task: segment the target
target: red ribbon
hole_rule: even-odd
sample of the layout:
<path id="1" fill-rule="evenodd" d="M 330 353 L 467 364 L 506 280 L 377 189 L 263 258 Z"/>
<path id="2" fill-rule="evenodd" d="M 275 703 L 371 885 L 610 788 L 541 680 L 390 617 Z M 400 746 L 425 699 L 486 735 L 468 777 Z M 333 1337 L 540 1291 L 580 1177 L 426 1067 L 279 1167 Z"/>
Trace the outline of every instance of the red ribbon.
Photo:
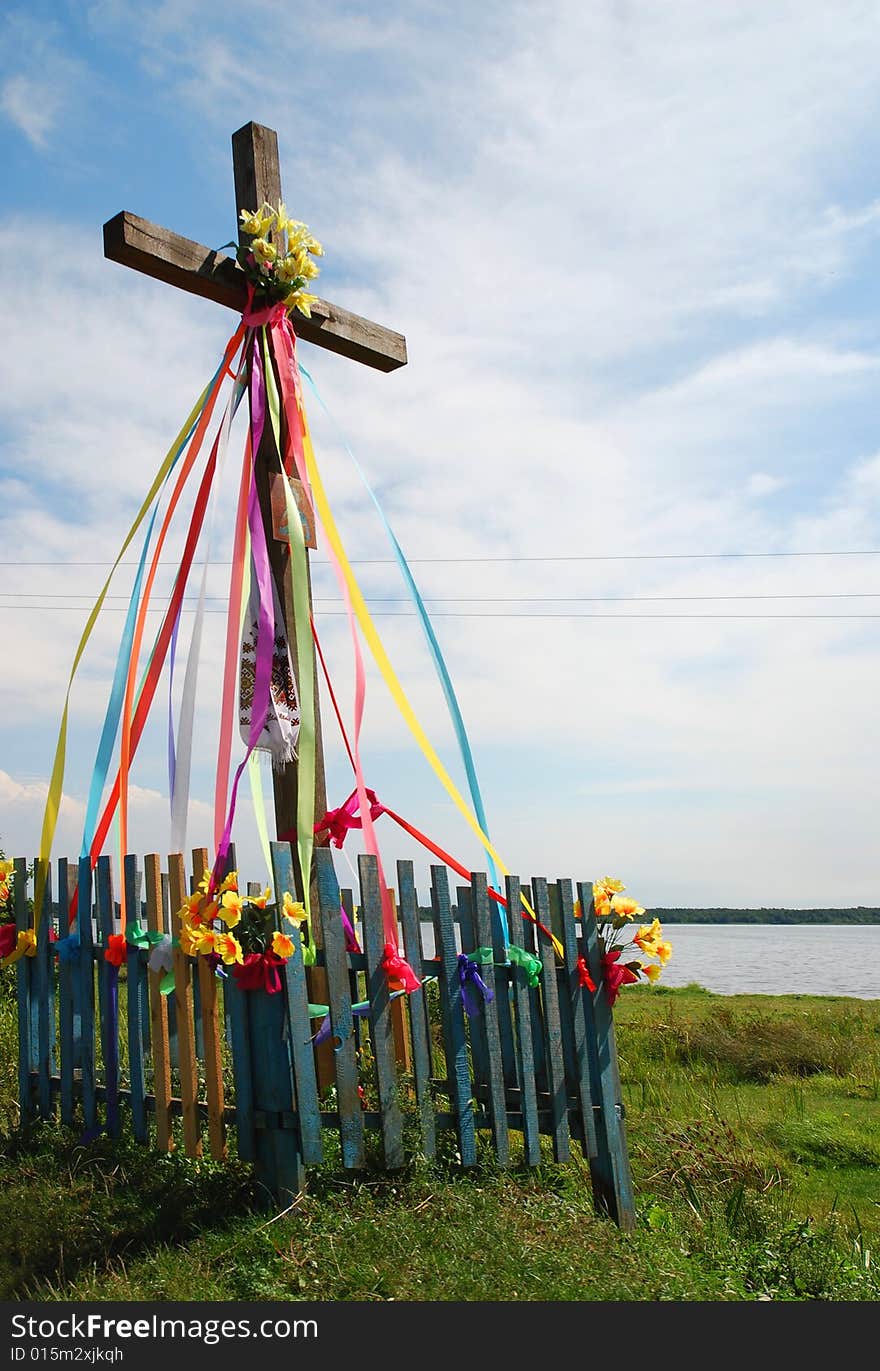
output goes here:
<path id="1" fill-rule="evenodd" d="M 356 789 L 341 806 L 326 813 L 314 827 L 314 833 L 319 834 L 326 831 L 328 835 L 326 842 L 332 842 L 337 848 L 342 849 L 348 831 L 352 829 L 361 829 L 363 825 L 362 819 L 357 816 L 360 801 Z M 370 803 L 370 816 L 373 820 L 385 811 L 373 790 L 366 789 L 366 796 Z"/>
<path id="2" fill-rule="evenodd" d="M 408 962 L 395 949 L 391 943 L 385 943 L 384 953 L 381 965 L 387 977 L 390 990 L 403 990 L 407 993 L 411 993 L 421 988 L 421 983 Z"/>
<path id="3" fill-rule="evenodd" d="M 17 928 L 14 922 L 0 925 L 0 958 L 4 958 L 11 954 L 15 949 L 17 945 Z"/>
<path id="4" fill-rule="evenodd" d="M 232 973 L 238 987 L 243 991 L 264 990 L 269 994 L 278 993 L 281 989 L 279 970 L 285 961 L 270 950 L 262 953 L 247 953 L 242 964 L 234 963 L 232 967 Z"/>
<path id="5" fill-rule="evenodd" d="M 127 955 L 127 943 L 125 935 L 120 933 L 109 935 L 104 953 L 104 960 L 117 968 L 121 966 Z"/>
<path id="6" fill-rule="evenodd" d="M 577 961 L 576 966 L 580 986 L 586 988 L 595 993 L 597 987 L 592 978 L 586 961 L 584 957 L 580 956 Z"/>

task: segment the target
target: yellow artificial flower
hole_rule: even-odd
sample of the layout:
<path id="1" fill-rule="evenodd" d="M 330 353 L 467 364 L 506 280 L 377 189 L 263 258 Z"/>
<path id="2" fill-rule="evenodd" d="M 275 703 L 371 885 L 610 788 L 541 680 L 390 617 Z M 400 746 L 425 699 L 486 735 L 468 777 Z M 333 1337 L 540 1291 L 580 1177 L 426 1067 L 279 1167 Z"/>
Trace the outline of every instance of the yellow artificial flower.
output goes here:
<path id="1" fill-rule="evenodd" d="M 278 249 L 273 243 L 262 237 L 258 237 L 253 240 L 251 247 L 254 256 L 258 262 L 264 265 L 273 263 L 277 260 L 278 254 Z"/>
<path id="2" fill-rule="evenodd" d="M 235 890 L 228 890 L 222 897 L 221 904 L 218 914 L 229 929 L 233 927 L 241 920 L 245 901 Z"/>
<path id="3" fill-rule="evenodd" d="M 216 935 L 210 927 L 201 924 L 196 926 L 189 926 L 186 951 L 189 956 L 205 955 L 214 951 Z M 183 946 L 183 937 L 181 937 L 181 946 Z"/>
<path id="4" fill-rule="evenodd" d="M 609 877 L 605 877 L 593 883 L 595 888 L 597 886 L 602 888 L 607 892 L 612 893 L 619 893 L 625 890 L 625 885 L 620 881 Z"/>
<path id="5" fill-rule="evenodd" d="M 267 886 L 261 895 L 257 896 L 251 896 L 247 897 L 247 903 L 258 909 L 265 910 L 271 894 L 271 888 Z"/>
<path id="6" fill-rule="evenodd" d="M 37 937 L 34 929 L 28 928 L 19 932 L 17 944 L 18 949 L 22 950 L 24 955 L 32 957 L 36 955 L 37 949 Z"/>
<path id="7" fill-rule="evenodd" d="M 633 919 L 639 918 L 645 913 L 645 909 L 636 900 L 631 897 L 614 894 L 611 900 L 611 907 L 613 912 L 618 915 L 626 915 Z"/>
<path id="8" fill-rule="evenodd" d="M 0 879 L 0 903 L 5 904 L 9 895 L 9 885 L 6 879 Z"/>
<path id="9" fill-rule="evenodd" d="M 297 308 L 307 318 L 311 318 L 311 306 L 317 302 L 318 297 L 303 290 L 299 290 L 292 293 L 285 302 L 288 308 Z"/>
<path id="10" fill-rule="evenodd" d="M 641 971 L 651 983 L 655 982 L 662 974 L 662 967 L 652 964 L 646 964 L 641 966 Z"/>
<path id="11" fill-rule="evenodd" d="M 324 255 L 324 249 L 320 242 L 313 237 L 309 236 L 305 241 L 304 245 L 309 253 L 319 257 Z"/>
<path id="12" fill-rule="evenodd" d="M 268 204 L 264 204 L 259 210 L 252 212 L 244 210 L 240 212 L 241 229 L 247 234 L 255 238 L 261 238 L 272 229 L 276 219 L 275 213 Z"/>
<path id="13" fill-rule="evenodd" d="M 604 887 L 600 885 L 594 885 L 593 890 L 593 905 L 596 918 L 600 919 L 608 917 L 610 913 L 610 898 Z"/>
<path id="14" fill-rule="evenodd" d="M 284 892 L 282 907 L 284 917 L 290 922 L 298 927 L 305 921 L 306 915 L 305 909 L 302 902 L 294 900 L 289 892 Z"/>
<path id="15" fill-rule="evenodd" d="M 224 963 L 228 965 L 235 963 L 243 964 L 243 954 L 241 946 L 233 934 L 220 932 L 216 935 L 214 941 L 214 951 L 220 955 Z"/>
<path id="16" fill-rule="evenodd" d="M 183 923 L 200 924 L 203 920 L 202 909 L 204 897 L 200 891 L 185 898 L 184 903 L 178 911 L 176 917 Z"/>
<path id="17" fill-rule="evenodd" d="M 289 936 L 279 931 L 274 931 L 272 939 L 272 951 L 281 959 L 286 960 L 293 956 L 295 951 L 295 947 L 293 942 Z"/>
<path id="18" fill-rule="evenodd" d="M 634 940 L 647 955 L 656 955 L 656 947 L 662 935 L 662 930 L 659 920 L 655 917 L 652 923 L 641 925 L 635 935 Z"/>
<path id="19" fill-rule="evenodd" d="M 657 944 L 656 955 L 660 961 L 662 966 L 665 966 L 672 954 L 672 944 L 668 941 L 662 941 Z"/>
<path id="20" fill-rule="evenodd" d="M 13 874 L 14 870 L 14 862 L 9 859 L 0 859 L 0 876 L 4 879 Z"/>
<path id="21" fill-rule="evenodd" d="M 188 923 L 184 922 L 181 927 L 179 938 L 180 948 L 186 956 L 198 956 L 200 943 L 203 936 L 203 930 L 201 925 L 194 926 Z"/>
<path id="22" fill-rule="evenodd" d="M 298 274 L 302 275 L 305 280 L 314 280 L 320 273 L 320 268 L 310 258 L 306 257 L 302 262 L 300 269 Z"/>

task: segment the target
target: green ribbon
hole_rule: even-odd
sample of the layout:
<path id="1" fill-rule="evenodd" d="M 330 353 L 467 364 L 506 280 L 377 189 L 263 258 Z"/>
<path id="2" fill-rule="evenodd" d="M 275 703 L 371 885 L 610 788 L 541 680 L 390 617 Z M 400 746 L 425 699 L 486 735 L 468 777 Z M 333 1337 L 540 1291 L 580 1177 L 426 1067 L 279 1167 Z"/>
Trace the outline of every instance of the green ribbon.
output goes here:
<path id="1" fill-rule="evenodd" d="M 175 988 L 175 976 L 173 971 L 168 971 L 163 977 L 159 985 L 160 993 L 165 996 L 171 994 Z"/>
<path id="2" fill-rule="evenodd" d="M 534 988 L 538 987 L 543 966 L 540 958 L 524 949 L 511 945 L 507 949 L 510 962 L 518 966 L 525 972 L 529 987 Z"/>
<path id="3" fill-rule="evenodd" d="M 166 934 L 160 932 L 145 929 L 136 921 L 128 927 L 126 935 L 129 944 L 142 950 L 148 950 L 162 941 Z"/>
<path id="4" fill-rule="evenodd" d="M 519 967 L 525 972 L 529 986 L 536 989 L 540 982 L 540 978 L 543 967 L 541 959 L 529 952 L 514 945 L 509 945 L 506 950 L 509 963 Z M 494 962 L 494 950 L 490 947 L 481 947 L 467 954 L 469 959 L 479 965 L 486 965 Z"/>

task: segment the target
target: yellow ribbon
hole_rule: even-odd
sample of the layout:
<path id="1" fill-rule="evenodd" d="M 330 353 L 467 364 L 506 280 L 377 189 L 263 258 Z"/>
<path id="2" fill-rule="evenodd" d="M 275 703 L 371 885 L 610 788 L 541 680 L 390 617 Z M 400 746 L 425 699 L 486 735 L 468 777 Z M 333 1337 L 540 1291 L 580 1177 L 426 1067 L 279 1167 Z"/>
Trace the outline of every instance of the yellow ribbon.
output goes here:
<path id="1" fill-rule="evenodd" d="M 216 384 L 216 378 L 206 386 L 168 451 L 138 512 L 92 610 L 76 651 L 68 683 L 44 815 L 40 846 L 40 860 L 37 865 L 33 905 L 35 928 L 39 927 L 52 847 L 63 789 L 70 696 L 75 675 L 103 604 L 113 577 L 168 473 L 185 438 L 203 407 L 210 391 Z"/>
<path id="2" fill-rule="evenodd" d="M 394 701 L 426 758 L 458 810 L 476 835 L 485 851 L 492 857 L 503 875 L 511 874 L 459 791 L 427 737 L 394 671 L 371 617 L 343 547 L 326 495 L 315 458 L 304 407 L 300 405 L 302 420 L 305 458 L 311 487 L 322 525 L 335 554 L 348 586 L 354 611 L 370 649 Z M 522 906 L 536 923 L 537 917 L 525 895 L 521 893 Z M 564 950 L 558 939 L 551 935 L 554 948 L 560 958 L 564 958 Z"/>

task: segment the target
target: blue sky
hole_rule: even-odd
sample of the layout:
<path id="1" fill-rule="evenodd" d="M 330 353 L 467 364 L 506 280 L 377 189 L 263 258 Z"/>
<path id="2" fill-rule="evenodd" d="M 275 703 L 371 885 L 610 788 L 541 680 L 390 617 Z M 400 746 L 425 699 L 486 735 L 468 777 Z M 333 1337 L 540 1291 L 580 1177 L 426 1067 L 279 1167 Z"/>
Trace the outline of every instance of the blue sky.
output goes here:
<path id="1" fill-rule="evenodd" d="M 877 626 L 880 604 L 878 556 L 682 557 L 682 553 L 855 553 L 880 548 L 878 67 L 880 27 L 873 4 L 580 3 L 324 5 L 315 16 L 279 3 L 12 3 L 0 18 L 0 136 L 4 185 L 0 261 L 9 342 L 0 355 L 0 612 L 6 649 L 0 713 L 0 838 L 7 850 L 34 851 L 69 664 L 104 568 L 111 559 L 170 440 L 217 361 L 233 317 L 102 260 L 101 224 L 123 207 L 218 247 L 235 233 L 229 135 L 250 118 L 278 129 L 286 203 L 326 244 L 321 293 L 407 334 L 410 366 L 386 377 L 302 345 L 302 356 L 380 493 L 404 547 L 417 563 L 475 746 L 493 836 L 511 868 L 527 875 L 621 876 L 645 904 L 876 904 Z M 480 855 L 371 676 L 364 746 L 369 782 L 394 807 L 474 866 Z M 74 690 L 70 756 L 58 851 L 74 852 L 122 615 L 105 614 Z M 381 532 L 332 427 L 313 412 L 320 458 L 351 556 L 387 556 Z M 415 621 L 380 617 L 382 634 L 430 734 L 457 777 L 453 739 Z M 189 840 L 208 843 L 222 616 L 206 632 Z M 169 840 L 161 710 L 134 770 L 133 846 L 161 851 Z M 326 567 L 314 567 L 319 626 L 344 695 L 350 694 L 350 652 Z M 362 566 L 368 597 L 404 595 L 389 565 Z M 327 725 L 331 803 L 349 793 L 341 748 Z M 236 832 L 243 868 L 260 869 L 248 807 Z M 225 558 L 232 473 L 213 556 Z M 385 831 L 387 857 L 420 855 Z M 210 592 L 223 597 L 224 567 L 215 567 Z"/>

